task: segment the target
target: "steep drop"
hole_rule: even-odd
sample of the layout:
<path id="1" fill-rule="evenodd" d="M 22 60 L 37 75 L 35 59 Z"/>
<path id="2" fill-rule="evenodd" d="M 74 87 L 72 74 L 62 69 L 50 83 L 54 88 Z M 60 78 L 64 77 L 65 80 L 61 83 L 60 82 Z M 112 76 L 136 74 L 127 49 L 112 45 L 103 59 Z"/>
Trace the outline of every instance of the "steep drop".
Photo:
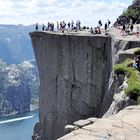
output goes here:
<path id="1" fill-rule="evenodd" d="M 40 78 L 40 93 L 39 130 L 37 133 L 42 140 L 55 140 L 64 134 L 64 126 L 80 119 L 84 119 L 93 116 L 99 116 L 104 96 L 108 91 L 109 80 L 112 68 L 112 56 L 111 37 L 103 36 L 77 35 L 71 34 L 67 35 L 43 32 L 34 32 L 30 34 L 38 66 Z"/>

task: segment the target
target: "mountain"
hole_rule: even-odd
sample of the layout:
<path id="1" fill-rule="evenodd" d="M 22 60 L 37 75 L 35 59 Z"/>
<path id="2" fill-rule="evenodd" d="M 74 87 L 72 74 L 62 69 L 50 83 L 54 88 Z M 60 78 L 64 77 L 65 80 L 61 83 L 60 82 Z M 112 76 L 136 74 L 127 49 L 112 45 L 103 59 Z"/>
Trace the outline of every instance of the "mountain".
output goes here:
<path id="1" fill-rule="evenodd" d="M 28 33 L 34 30 L 35 25 L 26 26 L 22 25 L 2 25 L 1 23 L 0 28 L 0 59 L 1 59 L 5 62 L 9 64 L 18 63 L 20 63 L 25 60 L 34 59 L 34 55 L 33 50 L 31 46 L 31 42 Z"/>
<path id="2" fill-rule="evenodd" d="M 133 23 L 140 23 L 140 0 L 134 0 L 132 4 L 132 5 L 129 6 L 123 13 L 123 14 L 119 16 L 118 21 L 118 22 L 122 24 L 125 23 L 126 23 L 126 24 L 130 22 L 130 19 L 132 19 Z"/>
<path id="3" fill-rule="evenodd" d="M 37 64 L 33 61 L 25 61 L 21 63 L 16 65 L 16 64 L 9 65 L 4 62 L 1 59 L 0 61 L 0 104 L 0 116 L 7 115 L 9 115 L 17 113 L 21 113 L 27 111 L 31 110 L 29 109 L 34 109 L 38 107 L 38 102 L 39 84 L 39 80 L 38 73 L 36 65 Z"/>

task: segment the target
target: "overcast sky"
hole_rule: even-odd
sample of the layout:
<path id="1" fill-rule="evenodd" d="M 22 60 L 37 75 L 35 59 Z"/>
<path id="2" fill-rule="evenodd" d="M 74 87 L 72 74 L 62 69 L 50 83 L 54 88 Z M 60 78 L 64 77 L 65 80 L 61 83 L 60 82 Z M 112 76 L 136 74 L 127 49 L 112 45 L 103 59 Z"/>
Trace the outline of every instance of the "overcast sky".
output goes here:
<path id="1" fill-rule="evenodd" d="M 49 21 L 54 22 L 62 20 L 68 21 L 80 19 L 83 24 L 84 25 L 88 25 L 93 26 L 91 25 L 96 25 L 98 20 L 100 19 L 104 22 L 108 19 L 109 19 L 113 22 L 117 17 L 117 16 L 121 14 L 123 10 L 127 8 L 132 2 L 132 0 L 0 0 L 0 24 L 22 24 L 26 25 L 33 24 L 36 22 L 40 24 L 44 23 L 45 24 Z"/>

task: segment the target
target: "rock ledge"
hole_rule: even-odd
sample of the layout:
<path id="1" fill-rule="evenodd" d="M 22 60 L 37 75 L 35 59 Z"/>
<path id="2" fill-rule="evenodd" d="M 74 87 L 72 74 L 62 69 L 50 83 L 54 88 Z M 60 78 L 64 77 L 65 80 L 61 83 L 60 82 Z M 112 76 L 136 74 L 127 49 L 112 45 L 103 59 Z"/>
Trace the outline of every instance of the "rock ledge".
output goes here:
<path id="1" fill-rule="evenodd" d="M 84 127 L 80 129 L 76 130 L 65 136 L 57 140 L 100 140 L 136 140 L 140 139 L 140 118 L 139 120 L 140 114 L 140 106 L 130 106 L 121 111 L 117 114 L 109 117 L 109 118 L 98 119 L 92 124 Z"/>

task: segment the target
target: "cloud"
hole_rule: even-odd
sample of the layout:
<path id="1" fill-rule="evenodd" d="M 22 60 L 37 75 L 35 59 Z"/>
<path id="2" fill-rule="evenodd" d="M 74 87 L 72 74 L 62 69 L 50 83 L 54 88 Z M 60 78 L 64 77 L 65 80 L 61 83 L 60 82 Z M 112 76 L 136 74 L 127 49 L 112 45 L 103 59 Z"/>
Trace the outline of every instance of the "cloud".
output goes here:
<path id="1" fill-rule="evenodd" d="M 37 3 L 38 4 L 35 6 L 40 7 L 42 8 L 43 7 L 53 6 L 57 4 L 57 0 L 45 0 L 47 1 L 43 0 L 38 0 Z"/>
<path id="2" fill-rule="evenodd" d="M 110 2 L 109 0 L 99 0 L 101 1 L 93 0 L 72 0 L 74 1 L 68 0 L 21 0 L 0 0 L 1 5 L 0 6 L 0 23 L 13 24 L 32 24 L 36 22 L 37 21 L 40 23 L 46 23 L 49 21 L 57 21 L 64 20 L 69 21 L 79 19 L 81 20 L 83 24 L 86 24 L 95 25 L 100 18 L 104 21 L 108 19 L 114 20 L 118 15 L 122 13 L 122 11 L 129 5 L 127 4 L 126 4 L 125 0 L 122 2 L 119 0 L 114 1 Z"/>

